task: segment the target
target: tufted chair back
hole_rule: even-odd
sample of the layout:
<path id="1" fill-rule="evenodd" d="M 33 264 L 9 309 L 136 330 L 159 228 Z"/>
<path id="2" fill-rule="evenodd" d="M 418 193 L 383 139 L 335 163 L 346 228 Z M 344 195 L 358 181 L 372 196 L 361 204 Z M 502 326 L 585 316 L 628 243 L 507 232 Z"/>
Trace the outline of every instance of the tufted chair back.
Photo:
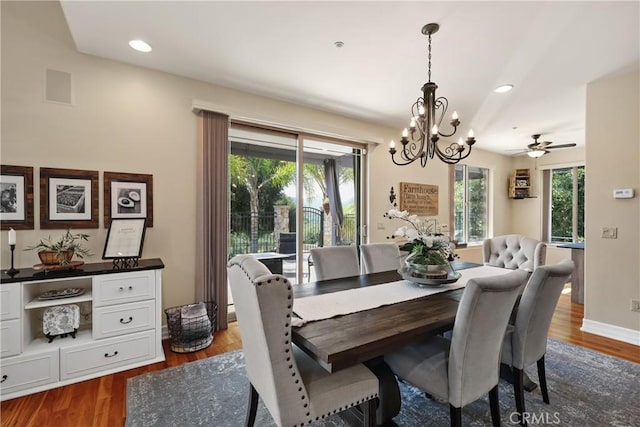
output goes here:
<path id="1" fill-rule="evenodd" d="M 238 255 L 228 262 L 229 281 L 241 334 L 247 372 L 249 380 L 262 399 L 277 425 L 295 425 L 305 419 L 308 411 L 305 407 L 309 399 L 292 352 L 291 338 L 291 318 L 293 297 L 291 285 L 285 277 L 270 272 L 263 264 L 248 255 Z"/>
<path id="2" fill-rule="evenodd" d="M 485 239 L 483 243 L 483 260 L 484 264 L 503 268 L 514 269 L 524 269 L 529 271 L 533 271 L 538 267 L 545 264 L 546 252 L 546 244 L 537 240 L 520 235 L 514 234 Z"/>

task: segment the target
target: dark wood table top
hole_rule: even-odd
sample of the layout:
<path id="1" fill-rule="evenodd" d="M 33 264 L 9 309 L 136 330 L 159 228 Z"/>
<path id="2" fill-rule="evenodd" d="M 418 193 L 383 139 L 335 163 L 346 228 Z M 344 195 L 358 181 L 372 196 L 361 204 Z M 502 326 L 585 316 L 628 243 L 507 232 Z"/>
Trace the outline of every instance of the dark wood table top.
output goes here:
<path id="1" fill-rule="evenodd" d="M 352 365 L 370 360 L 415 341 L 421 337 L 437 334 L 452 329 L 459 302 L 465 289 L 458 289 L 435 294 L 417 299 L 323 320 L 308 323 L 301 327 L 292 327 L 292 341 L 306 352 L 328 371 L 332 372 Z M 385 272 L 303 284 L 294 286 L 294 297 L 299 298 L 361 287 L 370 286 L 401 280 L 401 276 L 395 271 Z M 460 269 L 479 266 L 479 264 L 456 262 L 453 267 Z"/>

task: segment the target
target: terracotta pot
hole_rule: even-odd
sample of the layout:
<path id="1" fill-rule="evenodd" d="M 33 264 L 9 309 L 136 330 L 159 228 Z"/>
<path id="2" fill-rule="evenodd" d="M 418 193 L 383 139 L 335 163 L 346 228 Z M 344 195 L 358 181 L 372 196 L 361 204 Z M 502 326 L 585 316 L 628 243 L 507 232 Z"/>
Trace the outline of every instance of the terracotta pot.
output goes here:
<path id="1" fill-rule="evenodd" d="M 70 262 L 74 255 L 74 251 L 62 251 L 58 252 L 54 251 L 43 250 L 38 252 L 38 255 L 43 265 L 47 265 L 66 264 Z"/>

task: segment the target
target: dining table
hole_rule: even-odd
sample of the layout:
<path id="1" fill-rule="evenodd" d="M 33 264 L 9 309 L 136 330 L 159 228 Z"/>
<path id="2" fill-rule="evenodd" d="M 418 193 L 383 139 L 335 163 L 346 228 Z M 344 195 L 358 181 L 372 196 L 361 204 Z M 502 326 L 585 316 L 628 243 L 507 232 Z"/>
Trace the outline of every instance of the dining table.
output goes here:
<path id="1" fill-rule="evenodd" d="M 377 414 L 377 425 L 388 424 L 399 413 L 401 404 L 399 387 L 396 378 L 384 361 L 384 354 L 430 336 L 440 334 L 453 329 L 456 313 L 465 288 L 452 287 L 426 296 L 399 302 L 381 305 L 373 308 L 313 321 L 295 318 L 298 314 L 296 310 L 298 300 L 340 292 L 346 299 L 358 297 L 352 290 L 390 284 L 404 279 L 396 270 L 294 285 L 294 293 L 292 341 L 327 371 L 332 372 L 363 362 L 379 379 L 379 404 Z M 475 273 L 485 276 L 489 274 L 505 274 L 508 270 L 462 261 L 451 262 L 454 271 L 468 270 L 471 278 Z M 317 309 L 323 305 L 318 301 Z"/>

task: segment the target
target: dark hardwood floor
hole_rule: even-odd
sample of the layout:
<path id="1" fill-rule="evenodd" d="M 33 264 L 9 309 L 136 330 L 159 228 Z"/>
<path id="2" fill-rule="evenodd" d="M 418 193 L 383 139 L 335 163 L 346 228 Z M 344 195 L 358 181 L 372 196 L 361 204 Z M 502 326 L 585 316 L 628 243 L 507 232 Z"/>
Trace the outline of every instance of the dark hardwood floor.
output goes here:
<path id="1" fill-rule="evenodd" d="M 57 427 L 96 426 L 124 426 L 126 411 L 126 384 L 127 378 L 227 352 L 241 348 L 241 341 L 237 325 L 233 322 L 227 330 L 217 332 L 214 342 L 209 348 L 191 354 L 177 354 L 170 351 L 166 339 L 163 343 L 167 361 L 135 369 L 3 402 L 0 407 L 1 426 L 30 427 L 40 427 L 53 426 Z M 580 331 L 583 314 L 583 305 L 570 303 L 570 295 L 562 295 L 554 316 L 549 335 L 554 338 L 634 362 L 640 363 L 640 347 L 605 338 Z"/>

